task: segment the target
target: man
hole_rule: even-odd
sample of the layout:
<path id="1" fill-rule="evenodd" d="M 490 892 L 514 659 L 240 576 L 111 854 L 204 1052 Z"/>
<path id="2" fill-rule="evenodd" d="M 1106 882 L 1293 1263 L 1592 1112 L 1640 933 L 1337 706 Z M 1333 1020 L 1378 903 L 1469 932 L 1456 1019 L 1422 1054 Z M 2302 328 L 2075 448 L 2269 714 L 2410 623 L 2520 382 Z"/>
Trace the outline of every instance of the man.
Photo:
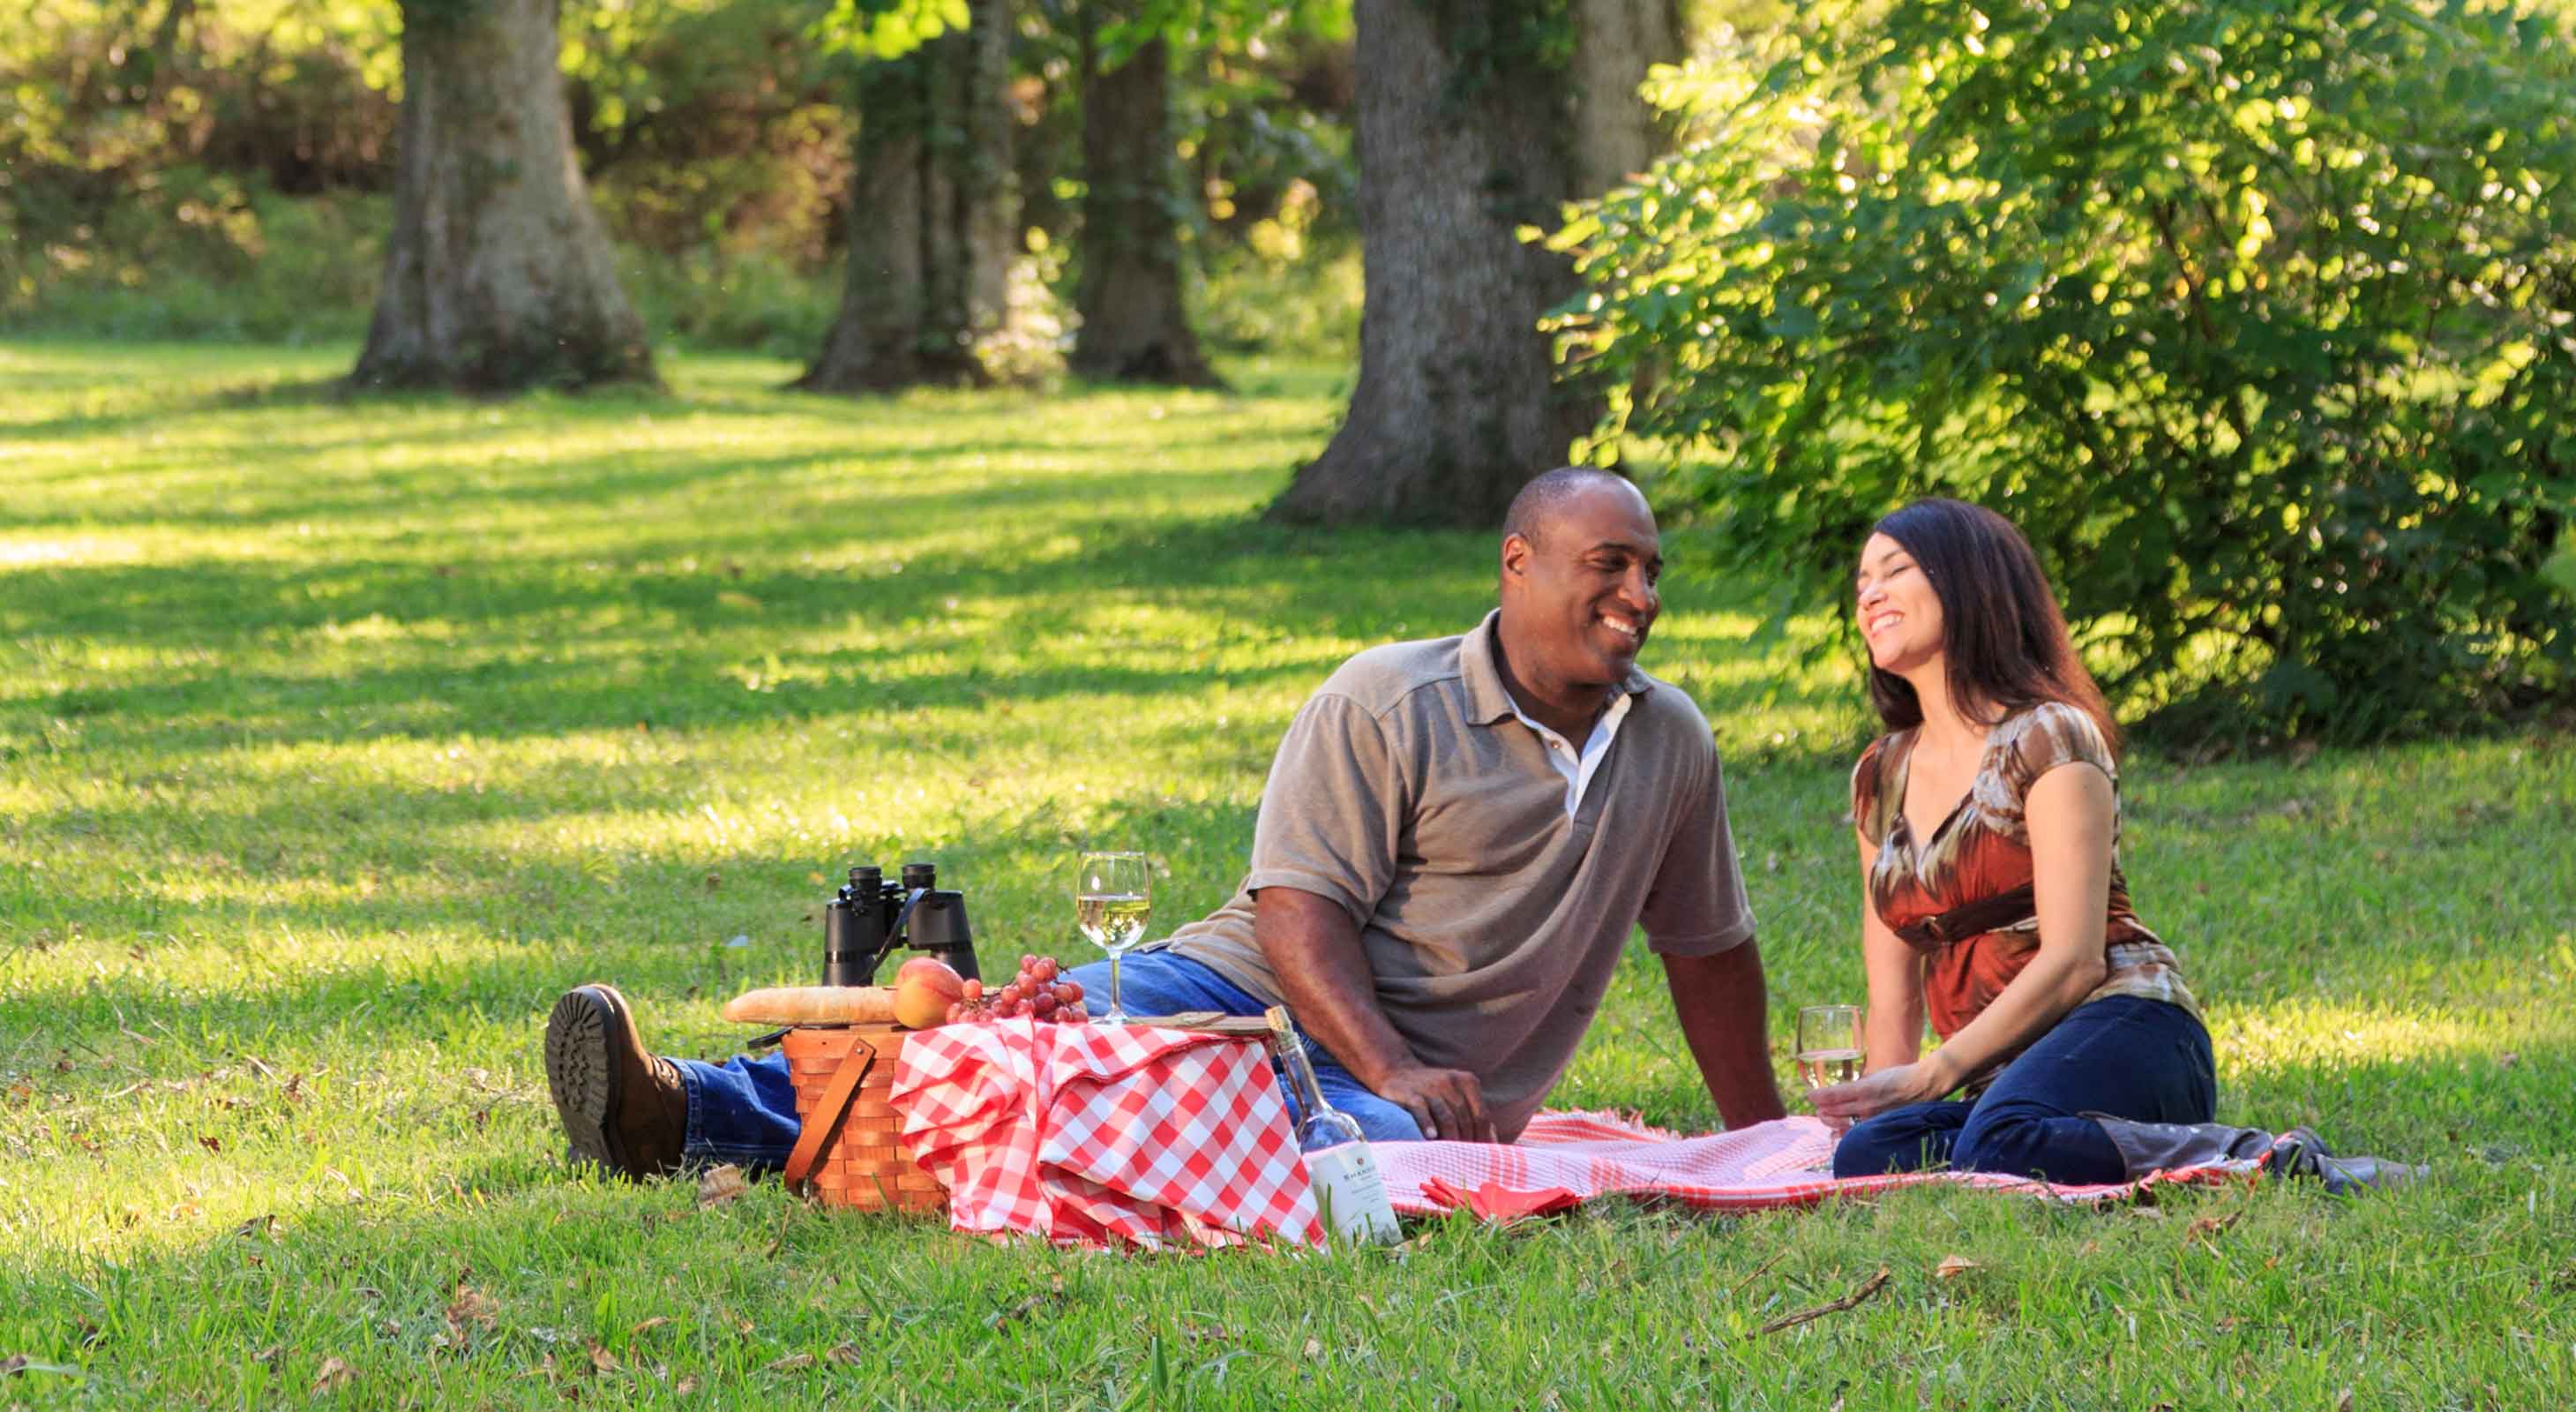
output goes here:
<path id="1" fill-rule="evenodd" d="M 1376 647 L 1347 661 L 1301 709 L 1279 750 L 1264 794 L 1246 880 L 1228 905 L 1123 962 L 1124 1008 L 1140 1016 L 1202 1010 L 1251 1015 L 1284 1001 L 1314 1043 L 1324 1093 L 1373 1139 L 1513 1140 L 1571 1060 L 1636 925 L 1662 959 L 1686 1040 L 1724 1121 L 1734 1127 L 1784 1114 L 1767 1056 L 1765 985 L 1725 812 L 1718 758 L 1706 722 L 1685 694 L 1634 667 L 1659 611 L 1660 537 L 1643 496 L 1615 474 L 1569 466 L 1531 480 L 1509 508 L 1500 549 L 1499 607 L 1463 637 Z M 780 1165 L 796 1136 L 792 1092 L 777 1056 L 714 1065 L 650 1058 L 615 990 L 591 985 L 559 1002 L 545 1040 L 549 1080 L 575 1152 L 633 1176 L 667 1170 L 686 1158 Z M 1106 1003 L 1106 962 L 1075 971 L 1095 1011 Z"/>

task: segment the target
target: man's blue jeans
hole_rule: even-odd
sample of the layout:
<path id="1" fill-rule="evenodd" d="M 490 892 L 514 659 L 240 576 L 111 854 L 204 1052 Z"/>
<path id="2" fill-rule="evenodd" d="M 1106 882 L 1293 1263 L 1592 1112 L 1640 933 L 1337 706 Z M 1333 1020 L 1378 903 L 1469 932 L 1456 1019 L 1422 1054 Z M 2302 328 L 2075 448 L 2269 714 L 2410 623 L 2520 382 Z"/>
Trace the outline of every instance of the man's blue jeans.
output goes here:
<path id="1" fill-rule="evenodd" d="M 2180 1006 L 2136 996 L 2112 996 L 2077 1007 L 2000 1072 L 1985 1093 L 1974 1101 L 1946 1100 L 1909 1105 L 1879 1113 L 1845 1132 L 1833 1156 L 1836 1177 L 1871 1175 L 1946 1165 L 1954 1169 L 2035 1177 L 2069 1185 L 2127 1181 L 2124 1157 L 2087 1113 L 2145 1122 L 2189 1124 L 2209 1122 L 2214 1112 L 2214 1067 L 2209 1036 L 2199 1020 Z"/>
<path id="2" fill-rule="evenodd" d="M 782 1167 L 799 1133 L 794 1097 L 783 1055 L 775 1049 L 718 1063 L 675 1058 L 688 1099 L 685 1157 L 691 1161 L 728 1162 L 756 1168 Z M 1260 1015 L 1263 1004 L 1210 968 L 1167 950 L 1130 955 L 1121 965 L 1122 1000 L 1128 1014 L 1147 1016 L 1209 1011 L 1235 1015 Z M 1318 1079 L 1327 1103 L 1353 1118 L 1371 1141 L 1420 1140 L 1423 1134 L 1409 1112 L 1371 1092 L 1309 1040 Z M 1095 1016 L 1107 1012 L 1110 968 L 1105 960 L 1078 967 L 1069 974 L 1084 987 L 1085 1008 Z M 1289 1096 L 1292 1123 L 1298 1110 Z"/>

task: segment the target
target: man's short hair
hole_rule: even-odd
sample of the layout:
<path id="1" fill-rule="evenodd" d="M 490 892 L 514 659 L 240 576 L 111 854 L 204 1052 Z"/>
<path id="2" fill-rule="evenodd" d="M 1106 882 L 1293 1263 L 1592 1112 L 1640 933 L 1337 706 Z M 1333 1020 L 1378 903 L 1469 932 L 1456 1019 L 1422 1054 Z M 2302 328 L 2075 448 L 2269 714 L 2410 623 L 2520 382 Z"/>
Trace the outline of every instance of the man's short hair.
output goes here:
<path id="1" fill-rule="evenodd" d="M 1535 545 L 1539 540 L 1539 528 L 1583 491 L 1605 484 L 1633 488 L 1625 478 L 1613 472 L 1593 467 L 1564 466 L 1541 473 L 1523 486 L 1508 507 L 1502 532 L 1505 539 L 1516 534 Z"/>

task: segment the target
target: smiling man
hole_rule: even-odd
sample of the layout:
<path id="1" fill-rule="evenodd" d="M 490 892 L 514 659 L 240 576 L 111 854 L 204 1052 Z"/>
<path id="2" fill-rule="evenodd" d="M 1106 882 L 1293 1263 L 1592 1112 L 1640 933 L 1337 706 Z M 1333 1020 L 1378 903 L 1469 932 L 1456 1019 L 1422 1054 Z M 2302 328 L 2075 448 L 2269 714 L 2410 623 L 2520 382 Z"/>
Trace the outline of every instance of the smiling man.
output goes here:
<path id="1" fill-rule="evenodd" d="M 1783 1116 L 1767 1056 L 1764 984 L 1709 725 L 1686 695 L 1635 668 L 1659 612 L 1660 537 L 1645 499 L 1621 477 L 1569 467 L 1534 478 L 1510 506 L 1500 546 L 1499 607 L 1463 636 L 1377 647 L 1346 661 L 1301 708 L 1277 752 L 1261 804 L 1246 879 L 1225 907 L 1124 960 L 1122 990 L 1130 1014 L 1257 1013 L 1284 1000 L 1314 1043 L 1322 1091 L 1374 1140 L 1515 1138 L 1564 1072 L 1639 924 L 1662 961 L 1687 1043 L 1729 1127 Z M 780 1165 L 797 1135 L 792 1092 L 776 1055 L 718 1065 L 650 1058 L 614 989 L 588 985 L 558 1004 L 545 1044 L 550 1083 L 574 1151 L 634 1177 L 694 1158 Z M 1107 997 L 1105 961 L 1075 971 L 1096 1013 Z"/>
<path id="2" fill-rule="evenodd" d="M 1686 1039 L 1720 1112 L 1730 1127 L 1783 1115 L 1767 1057 L 1763 981 L 1709 726 L 1687 695 L 1635 668 L 1660 608 L 1660 537 L 1646 501 L 1625 479 L 1597 470 L 1564 467 L 1533 479 L 1510 506 L 1500 547 L 1499 607 L 1464 636 L 1378 647 L 1347 661 L 1302 708 L 1278 751 L 1261 806 L 1247 879 L 1227 907 L 1176 932 L 1161 954 L 1212 972 L 1244 1001 L 1282 1000 L 1359 1092 L 1334 1094 L 1375 1137 L 1513 1138 L 1559 1079 L 1599 1005 L 1635 925 L 1662 959 Z"/>

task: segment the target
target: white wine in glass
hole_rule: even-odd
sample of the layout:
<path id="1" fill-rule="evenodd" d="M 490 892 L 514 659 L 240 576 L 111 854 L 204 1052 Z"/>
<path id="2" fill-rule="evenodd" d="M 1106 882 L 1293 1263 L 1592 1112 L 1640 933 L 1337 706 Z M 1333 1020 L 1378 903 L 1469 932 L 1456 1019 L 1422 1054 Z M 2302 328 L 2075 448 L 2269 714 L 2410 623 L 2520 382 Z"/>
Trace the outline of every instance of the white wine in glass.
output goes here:
<path id="1" fill-rule="evenodd" d="M 1798 1017 L 1796 1063 L 1812 1089 L 1847 1082 L 1862 1076 L 1863 1058 L 1860 1042 L 1860 1008 L 1849 1004 L 1802 1007 Z"/>
<path id="2" fill-rule="evenodd" d="M 1143 938 L 1151 911 L 1151 867 L 1143 854 L 1131 852 L 1085 852 L 1080 856 L 1075 891 L 1077 927 L 1090 942 L 1108 954 L 1110 961 L 1109 1009 L 1102 1022 L 1112 1024 L 1127 1024 L 1120 993 L 1120 960 L 1124 952 Z"/>

